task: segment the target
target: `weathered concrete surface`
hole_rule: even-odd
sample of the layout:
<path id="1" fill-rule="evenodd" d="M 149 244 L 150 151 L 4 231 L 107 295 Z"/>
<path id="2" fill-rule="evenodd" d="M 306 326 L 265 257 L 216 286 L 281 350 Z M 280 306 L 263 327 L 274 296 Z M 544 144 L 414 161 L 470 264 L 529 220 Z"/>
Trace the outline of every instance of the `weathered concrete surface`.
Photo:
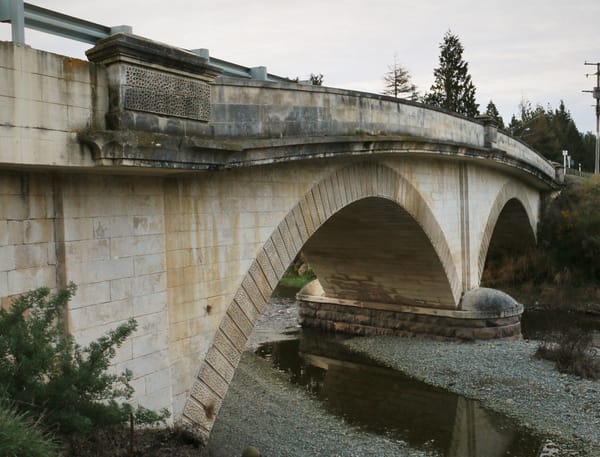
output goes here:
<path id="1" fill-rule="evenodd" d="M 113 79 L 104 65 L 75 60 L 0 42 L 0 297 L 6 305 L 14 296 L 40 286 L 61 286 L 73 280 L 80 289 L 69 310 L 69 328 L 83 345 L 131 316 L 138 319 L 139 331 L 120 349 L 114 368 L 132 368 L 137 401 L 151 408 L 166 407 L 202 432 L 208 434 L 248 336 L 278 280 L 297 253 L 305 246 L 328 293 L 336 297 L 364 298 L 366 291 L 398 306 L 417 305 L 440 310 L 457 310 L 463 292 L 478 287 L 487 252 L 503 251 L 510 240 L 525 234 L 532 243 L 543 193 L 554 186 L 554 169 L 537 154 L 485 124 L 411 103 L 356 92 L 290 84 L 203 78 L 210 90 L 210 117 L 203 121 L 204 111 L 187 111 L 180 105 L 152 105 L 153 97 L 127 101 L 113 96 L 120 80 L 145 95 L 151 69 L 166 85 L 168 94 L 205 92 L 185 67 L 179 70 L 163 62 L 132 62 L 144 72 L 121 72 Z M 107 120 L 125 122 L 126 130 L 108 130 Z"/>
<path id="2" fill-rule="evenodd" d="M 77 137 L 79 131 L 89 129 L 105 129 L 104 116 L 108 109 L 108 100 L 105 71 L 103 67 L 73 58 L 60 56 L 5 42 L 0 42 L 0 165 L 13 167 L 36 166 L 88 167 L 93 166 L 92 156 L 80 144 Z"/>
<path id="3" fill-rule="evenodd" d="M 221 77 L 205 87 L 210 95 L 209 120 L 202 123 L 204 114 L 195 116 L 184 109 L 180 112 L 174 108 L 186 106 L 183 99 L 179 104 L 161 103 L 162 98 L 190 96 L 190 102 L 203 104 L 204 90 L 193 85 L 208 83 L 215 75 L 202 59 L 188 52 L 119 33 L 89 52 L 101 65 L 16 46 L 5 42 L 0 43 L 0 100 L 2 127 L 0 164 L 13 165 L 76 167 L 101 165 L 110 168 L 137 167 L 192 169 L 225 168 L 304 158 L 380 154 L 430 154 L 489 160 L 489 166 L 497 166 L 537 183 L 551 184 L 555 174 L 553 167 L 525 145 L 485 124 L 426 106 L 378 95 L 314 86 L 241 80 Z M 185 59 L 180 69 L 174 68 L 176 57 Z M 130 94 L 130 106 L 125 103 L 126 94 Z M 107 118 L 111 127 L 120 130 L 107 130 Z"/>

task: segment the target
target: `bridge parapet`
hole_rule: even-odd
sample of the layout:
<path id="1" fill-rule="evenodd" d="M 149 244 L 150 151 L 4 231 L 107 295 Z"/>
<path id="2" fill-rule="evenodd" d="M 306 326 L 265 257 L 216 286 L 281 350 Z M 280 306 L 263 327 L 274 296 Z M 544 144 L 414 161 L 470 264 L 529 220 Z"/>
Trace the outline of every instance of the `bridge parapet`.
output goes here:
<path id="1" fill-rule="evenodd" d="M 552 164 L 547 161 L 544 157 L 534 151 L 525 144 L 518 140 L 503 132 L 498 132 L 497 143 L 496 148 L 503 151 L 516 159 L 529 163 L 549 176 L 555 176 L 555 170 Z"/>
<path id="2" fill-rule="evenodd" d="M 446 142 L 460 143 L 480 147 L 484 147 L 484 129 L 479 122 L 419 104 L 380 95 L 347 90 L 301 84 L 290 84 L 223 78 L 219 78 L 214 88 L 215 94 L 213 103 L 214 113 L 211 121 L 214 137 L 251 137 L 264 138 L 365 135 L 374 136 L 389 136 L 402 135 L 433 139 Z"/>
<path id="3" fill-rule="evenodd" d="M 143 130 L 180 135 L 185 135 L 188 128 L 196 123 L 205 123 L 210 120 L 211 108 L 211 94 L 210 85 L 219 74 L 219 70 L 208 63 L 208 59 L 188 51 L 129 34 L 119 33 L 100 40 L 95 47 L 87 51 L 87 56 L 91 61 L 104 65 L 107 71 L 109 94 L 109 110 L 107 114 L 107 127 L 111 130 Z"/>
<path id="4" fill-rule="evenodd" d="M 293 160 L 349 155 L 396 154 L 452 155 L 467 160 L 489 159 L 488 164 L 499 164 L 509 171 L 523 172 L 543 187 L 553 186 L 555 173 L 551 165 L 537 153 L 488 124 L 424 105 L 374 94 L 294 83 L 248 80 L 221 76 L 206 58 L 184 50 L 121 32 L 100 41 L 87 53 L 94 62 L 87 62 L 2 42 L 0 71 L 1 93 L 9 108 L 1 112 L 3 153 L 0 163 L 11 165 L 100 168 L 110 171 L 119 168 L 143 167 L 147 171 L 163 169 L 214 170 Z"/>

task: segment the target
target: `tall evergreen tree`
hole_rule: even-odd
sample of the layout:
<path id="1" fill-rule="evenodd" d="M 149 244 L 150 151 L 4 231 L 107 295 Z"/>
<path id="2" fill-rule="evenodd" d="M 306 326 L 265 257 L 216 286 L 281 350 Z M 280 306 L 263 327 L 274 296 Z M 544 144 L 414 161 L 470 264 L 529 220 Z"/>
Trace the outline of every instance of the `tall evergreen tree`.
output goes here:
<path id="1" fill-rule="evenodd" d="M 494 104 L 492 100 L 490 100 L 486 108 L 486 110 L 485 114 L 489 116 L 496 121 L 497 124 L 499 128 L 504 129 L 505 125 L 503 119 L 499 113 L 497 108 L 495 104 Z"/>
<path id="2" fill-rule="evenodd" d="M 583 170 L 593 170 L 592 155 L 589 150 L 588 137 L 579 132 L 572 118 L 563 101 L 560 102 L 559 108 L 554 109 L 549 105 L 545 108 L 538 103 L 534 108 L 531 102 L 523 100 L 519 103 L 520 120 L 514 114 L 507 129 L 514 136 L 520 139 L 549 159 L 559 163 L 563 162 L 562 150 L 567 150 L 574 161 L 576 169 L 581 162 Z"/>
<path id="3" fill-rule="evenodd" d="M 389 71 L 384 74 L 384 89 L 383 94 L 392 96 L 396 98 L 407 98 L 416 99 L 417 95 L 416 86 L 411 83 L 411 76 L 408 70 L 399 65 L 397 61 L 397 57 L 395 54 L 394 59 L 394 63 L 388 67 Z"/>
<path id="4" fill-rule="evenodd" d="M 424 99 L 425 103 L 444 108 L 471 117 L 478 115 L 478 105 L 475 100 L 475 94 L 476 90 L 468 70 L 468 64 L 462 59 L 463 49 L 460 39 L 449 30 L 445 35 L 440 47 L 439 67 L 434 70 L 434 83 L 431 87 L 431 92 L 426 95 Z"/>

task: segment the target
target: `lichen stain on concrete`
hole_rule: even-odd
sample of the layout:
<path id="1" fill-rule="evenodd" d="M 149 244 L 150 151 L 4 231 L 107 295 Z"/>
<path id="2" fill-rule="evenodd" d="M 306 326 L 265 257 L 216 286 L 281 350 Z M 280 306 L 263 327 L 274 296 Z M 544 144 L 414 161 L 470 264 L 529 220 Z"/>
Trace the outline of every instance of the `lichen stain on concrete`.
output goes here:
<path id="1" fill-rule="evenodd" d="M 86 75 L 89 74 L 89 68 L 91 64 L 86 61 L 74 58 L 68 57 L 63 57 L 63 69 L 64 79 L 67 81 L 71 81 L 76 80 L 75 75 L 78 74 L 82 74 Z"/>

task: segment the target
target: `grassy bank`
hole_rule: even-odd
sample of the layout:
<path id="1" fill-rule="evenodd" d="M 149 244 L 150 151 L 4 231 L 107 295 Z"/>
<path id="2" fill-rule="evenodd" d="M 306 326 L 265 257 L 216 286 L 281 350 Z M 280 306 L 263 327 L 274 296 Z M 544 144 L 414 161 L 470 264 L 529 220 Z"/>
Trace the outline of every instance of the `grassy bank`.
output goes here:
<path id="1" fill-rule="evenodd" d="M 299 290 L 314 279 L 316 278 L 312 270 L 308 270 L 305 274 L 300 274 L 291 267 L 285 272 L 285 273 L 278 285 L 288 288 L 293 288 Z"/>
<path id="2" fill-rule="evenodd" d="M 316 276 L 301 253 L 300 253 L 291 264 L 286 271 L 278 284 L 278 287 L 282 287 L 291 290 L 297 291 L 316 278 Z"/>

